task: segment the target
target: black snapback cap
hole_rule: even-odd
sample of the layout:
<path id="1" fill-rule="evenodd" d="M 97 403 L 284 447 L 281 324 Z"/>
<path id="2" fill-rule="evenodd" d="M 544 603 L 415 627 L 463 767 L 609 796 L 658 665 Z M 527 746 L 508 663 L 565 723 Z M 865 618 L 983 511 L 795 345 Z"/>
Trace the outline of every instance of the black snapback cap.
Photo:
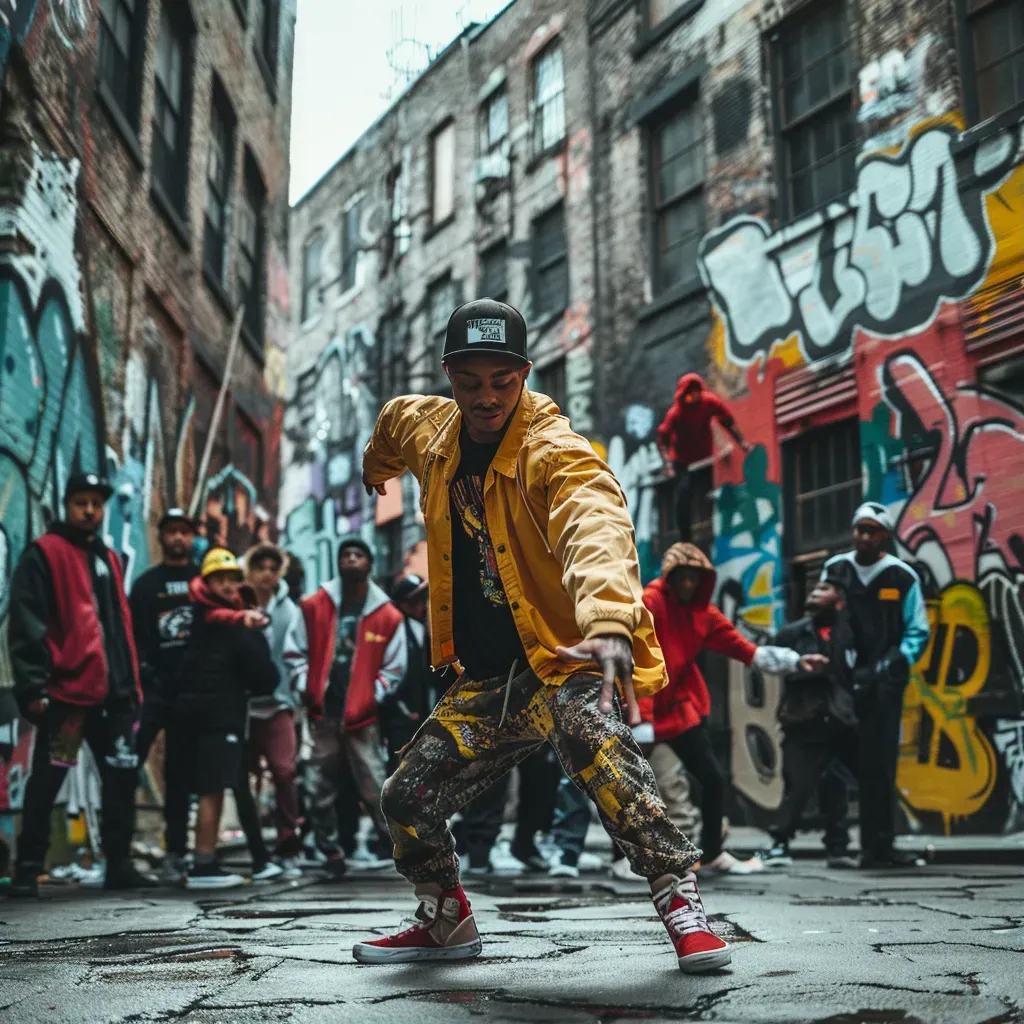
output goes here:
<path id="1" fill-rule="evenodd" d="M 460 306 L 451 314 L 447 326 L 442 356 L 443 361 L 453 356 L 483 353 L 508 355 L 524 364 L 528 364 L 526 323 L 520 312 L 508 304 L 489 298 L 472 300 Z"/>

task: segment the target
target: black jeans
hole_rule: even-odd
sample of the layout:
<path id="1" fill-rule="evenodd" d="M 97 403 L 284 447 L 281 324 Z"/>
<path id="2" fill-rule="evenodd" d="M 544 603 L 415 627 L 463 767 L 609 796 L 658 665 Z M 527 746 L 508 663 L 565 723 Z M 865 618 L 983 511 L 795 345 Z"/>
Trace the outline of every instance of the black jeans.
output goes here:
<path id="1" fill-rule="evenodd" d="M 257 870 L 267 864 L 269 859 L 267 849 L 263 839 L 258 807 L 250 783 L 248 767 L 249 760 L 247 751 L 243 747 L 240 776 L 232 791 L 234 797 L 240 824 L 245 835 L 253 866 Z"/>
<path id="2" fill-rule="evenodd" d="M 187 830 L 190 796 L 188 784 L 188 766 L 191 755 L 188 739 L 170 708 L 158 700 L 144 703 L 141 722 L 136 737 L 136 750 L 139 760 L 139 769 L 143 768 L 153 743 L 160 732 L 164 731 L 164 814 L 166 847 L 168 853 L 183 857 L 187 852 Z"/>
<path id="3" fill-rule="evenodd" d="M 861 849 L 865 857 L 885 860 L 892 855 L 895 827 L 896 797 L 896 776 L 903 697 L 903 689 L 888 687 L 857 702 L 859 745 L 859 763 L 858 767 Z"/>
<path id="4" fill-rule="evenodd" d="M 696 726 L 667 741 L 668 746 L 676 753 L 686 770 L 697 782 L 701 790 L 700 804 L 702 819 L 701 842 L 703 864 L 709 863 L 717 858 L 722 851 L 722 822 L 724 808 L 726 776 L 712 748 L 709 729 L 706 718 Z"/>
<path id="5" fill-rule="evenodd" d="M 130 704 L 111 704 L 86 708 L 82 737 L 89 746 L 100 772 L 102 788 L 101 844 L 109 866 L 126 864 L 130 859 L 131 842 L 135 820 L 135 791 L 138 773 L 137 765 L 121 766 L 116 764 L 126 733 L 130 738 L 135 712 Z M 64 711 L 80 712 L 52 700 L 43 722 L 37 726 L 30 775 L 26 785 L 23 805 L 22 830 L 17 843 L 17 865 L 42 865 L 49 845 L 51 814 L 54 803 L 68 770 L 68 766 L 50 763 L 51 741 L 59 729 Z"/>
<path id="6" fill-rule="evenodd" d="M 679 532 L 679 541 L 684 542 L 690 541 L 691 535 L 691 505 L 690 498 L 691 494 L 689 464 L 677 462 L 674 466 L 676 484 L 675 488 L 674 511 L 677 528 Z"/>
<path id="7" fill-rule="evenodd" d="M 821 813 L 825 820 L 824 845 L 829 856 L 840 856 L 846 853 L 849 840 L 845 822 L 847 808 L 846 785 L 841 775 L 834 771 L 826 771 L 837 761 L 844 765 L 856 776 L 858 761 L 858 735 L 855 727 L 832 723 L 820 723 L 785 730 L 782 741 L 784 794 L 779 810 L 777 823 L 770 833 L 777 844 L 787 844 L 796 833 L 801 816 L 812 794 L 818 789 Z"/>

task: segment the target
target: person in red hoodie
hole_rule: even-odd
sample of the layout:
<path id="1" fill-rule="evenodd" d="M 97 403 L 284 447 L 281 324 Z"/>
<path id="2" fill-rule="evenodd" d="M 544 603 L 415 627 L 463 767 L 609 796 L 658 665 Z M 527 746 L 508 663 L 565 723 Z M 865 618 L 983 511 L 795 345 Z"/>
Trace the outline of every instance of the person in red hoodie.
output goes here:
<path id="1" fill-rule="evenodd" d="M 135 818 L 134 800 L 138 761 L 133 739 L 142 700 L 138 661 L 120 560 L 100 539 L 105 503 L 113 491 L 108 482 L 93 473 L 80 473 L 69 478 L 64 495 L 64 518 L 27 546 L 17 564 L 11 584 L 8 638 L 15 697 L 23 715 L 37 727 L 30 772 L 24 798 L 22 831 L 17 844 L 17 860 L 10 896 L 34 896 L 49 842 L 52 807 L 69 768 L 77 763 L 83 741 L 90 747 L 102 778 L 101 842 L 106 859 L 105 888 L 120 889 L 156 885 L 132 866 L 130 847 Z"/>
<path id="2" fill-rule="evenodd" d="M 701 787 L 703 868 L 742 875 L 764 869 L 760 859 L 741 862 L 723 849 L 722 825 L 726 778 L 712 748 L 707 720 L 710 710 L 710 695 L 695 659 L 704 648 L 770 673 L 818 670 L 829 660 L 820 654 L 802 657 L 789 648 L 753 645 L 711 601 L 717 574 L 706 556 L 691 543 L 676 543 L 665 553 L 660 577 L 645 587 L 643 598 L 654 619 L 656 634 L 664 654 L 670 685 L 639 702 L 644 721 L 653 723 L 653 741 L 667 743 Z"/>
<path id="3" fill-rule="evenodd" d="M 286 646 L 285 656 L 306 679 L 298 684 L 309 712 L 314 748 L 312 760 L 312 816 L 316 845 L 327 858 L 327 872 L 338 878 L 347 871 L 340 838 L 336 802 L 339 790 L 349 777 L 378 831 L 374 852 L 381 860 L 392 851 L 391 835 L 381 808 L 381 791 L 387 775 L 385 751 L 378 723 L 378 705 L 404 678 L 408 657 L 402 613 L 370 578 L 374 556 L 368 544 L 357 536 L 342 540 L 338 554 L 338 575 L 301 603 L 306 626 L 307 650 L 297 651 Z"/>
<path id="4" fill-rule="evenodd" d="M 687 373 L 680 377 L 673 402 L 657 430 L 658 447 L 666 461 L 666 472 L 676 477 L 675 513 L 681 542 L 690 540 L 690 490 L 689 467 L 710 457 L 713 453 L 712 421 L 716 419 L 746 453 L 750 449 L 725 402 L 706 387 L 702 378 L 697 373 Z"/>

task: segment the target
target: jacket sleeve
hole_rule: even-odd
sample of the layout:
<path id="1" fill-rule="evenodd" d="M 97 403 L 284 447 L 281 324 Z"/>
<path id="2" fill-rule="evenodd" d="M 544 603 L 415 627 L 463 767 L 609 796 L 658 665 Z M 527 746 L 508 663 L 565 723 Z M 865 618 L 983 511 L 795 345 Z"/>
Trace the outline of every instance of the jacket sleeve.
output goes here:
<path id="1" fill-rule="evenodd" d="M 408 647 L 404 622 L 399 622 L 386 648 L 375 682 L 375 698 L 378 704 L 384 702 L 390 694 L 398 688 L 405 676 L 408 662 Z"/>
<path id="2" fill-rule="evenodd" d="M 382 409 L 370 439 L 363 452 L 363 472 L 367 481 L 374 486 L 399 476 L 407 468 L 420 479 L 427 444 L 437 431 L 441 421 L 455 407 L 452 400 L 439 397 L 406 396 L 392 399 Z"/>
<path id="3" fill-rule="evenodd" d="M 659 446 L 664 450 L 670 451 L 674 451 L 675 443 L 675 427 L 678 416 L 678 410 L 676 402 L 673 402 L 666 413 L 663 419 L 657 428 L 657 434 Z"/>
<path id="4" fill-rule="evenodd" d="M 555 444 L 544 456 L 548 511 L 547 544 L 562 566 L 562 584 L 574 604 L 577 624 L 584 639 L 612 634 L 630 638 L 640 624 L 644 606 L 632 523 L 622 490 L 611 472 L 582 438 L 579 443 Z"/>
<path id="5" fill-rule="evenodd" d="M 291 688 L 298 693 L 304 693 L 306 688 L 308 665 L 308 647 L 305 620 L 300 607 L 292 604 L 291 619 L 285 633 L 282 656 L 290 671 Z"/>
<path id="6" fill-rule="evenodd" d="M 42 552 L 35 544 L 30 544 L 23 553 L 16 567 L 10 584 L 9 601 L 8 642 L 16 698 L 20 708 L 45 697 L 52 671 L 52 660 L 46 640 L 53 599 L 52 580 Z"/>
<path id="7" fill-rule="evenodd" d="M 924 653 L 930 634 L 930 628 L 921 585 L 919 581 L 915 579 L 904 598 L 903 606 L 904 630 L 900 645 L 900 652 L 910 666 L 914 665 Z"/>
<path id="8" fill-rule="evenodd" d="M 722 426 L 728 429 L 735 423 L 734 417 L 728 405 L 717 395 L 706 390 L 702 399 L 707 405 L 711 411 L 713 417 L 717 419 Z"/>
<path id="9" fill-rule="evenodd" d="M 242 681 L 246 691 L 253 695 L 269 695 L 274 692 L 279 682 L 277 670 L 272 659 L 269 645 L 261 629 L 238 627 L 233 630 L 235 637 L 234 649 L 237 678 Z"/>
<path id="10" fill-rule="evenodd" d="M 160 684 L 156 669 L 157 638 L 156 633 L 156 617 L 151 598 L 151 589 L 148 584 L 148 579 L 139 579 L 133 586 L 128 598 L 133 632 L 139 664 L 140 682 L 144 693 L 148 694 Z"/>
<path id="11" fill-rule="evenodd" d="M 739 661 L 748 666 L 753 662 L 758 648 L 741 634 L 729 619 L 715 606 L 709 604 L 707 611 L 712 619 L 711 627 L 704 640 L 705 647 L 726 657 Z"/>

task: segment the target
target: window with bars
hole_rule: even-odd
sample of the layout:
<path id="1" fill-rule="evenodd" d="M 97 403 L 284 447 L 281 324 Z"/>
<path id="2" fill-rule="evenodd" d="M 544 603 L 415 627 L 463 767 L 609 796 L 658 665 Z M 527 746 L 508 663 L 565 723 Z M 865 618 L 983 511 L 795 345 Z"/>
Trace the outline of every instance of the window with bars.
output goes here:
<path id="1" fill-rule="evenodd" d="M 487 297 L 506 302 L 508 292 L 507 281 L 507 243 L 502 240 L 484 251 L 480 256 L 479 273 L 477 292 L 478 297 Z"/>
<path id="2" fill-rule="evenodd" d="M 217 283 L 223 286 L 225 282 L 230 200 L 236 119 L 232 106 L 220 79 L 215 76 L 213 81 L 211 107 L 211 122 L 207 168 L 204 244 L 204 267 Z"/>
<path id="3" fill-rule="evenodd" d="M 441 358 L 448 320 L 456 305 L 454 285 L 449 275 L 429 285 L 427 296 L 427 306 L 429 341 L 428 349 L 435 354 L 437 379 L 440 386 L 447 386 L 447 378 L 441 366 Z"/>
<path id="4" fill-rule="evenodd" d="M 535 60 L 533 65 L 534 77 L 533 153 L 539 155 L 555 147 L 564 139 L 566 131 L 565 117 L 563 56 L 561 45 L 556 42 L 541 53 Z"/>
<path id="5" fill-rule="evenodd" d="M 322 231 L 318 230 L 306 242 L 303 248 L 302 265 L 301 319 L 303 323 L 321 309 L 321 283 L 324 236 Z"/>
<path id="6" fill-rule="evenodd" d="M 791 480 L 787 485 L 793 495 L 794 511 L 791 538 L 793 555 L 799 555 L 832 550 L 849 542 L 851 518 L 862 498 L 863 486 L 858 420 L 849 419 L 812 431 L 786 444 L 785 459 Z"/>
<path id="7" fill-rule="evenodd" d="M 561 313 L 569 304 L 568 256 L 564 219 L 564 209 L 561 203 L 534 220 L 532 227 L 532 266 L 533 320 Z"/>
<path id="8" fill-rule="evenodd" d="M 98 77 L 133 130 L 138 131 L 139 101 L 138 66 L 145 21 L 145 0 L 101 0 L 99 11 L 98 40 Z"/>
<path id="9" fill-rule="evenodd" d="M 363 202 L 361 198 L 350 203 L 344 211 L 341 238 L 341 276 L 340 287 L 342 292 L 347 292 L 356 286 L 356 274 L 360 249 L 360 229 L 363 206 Z"/>
<path id="10" fill-rule="evenodd" d="M 430 138 L 431 224 L 435 226 L 445 222 L 454 214 L 455 134 L 455 121 L 449 121 L 433 133 Z"/>
<path id="11" fill-rule="evenodd" d="M 254 7 L 254 43 L 257 53 L 263 62 L 265 70 L 272 86 L 276 77 L 278 23 L 278 0 L 256 0 Z"/>
<path id="12" fill-rule="evenodd" d="M 480 129 L 479 150 L 482 156 L 495 151 L 508 137 L 509 125 L 508 98 L 504 88 L 492 93 L 485 102 L 480 113 Z"/>
<path id="13" fill-rule="evenodd" d="M 407 368 L 405 352 L 405 322 L 399 313 L 393 313 L 381 319 L 378 329 L 376 353 L 377 357 L 377 397 L 380 404 L 405 393 L 407 389 Z"/>
<path id="14" fill-rule="evenodd" d="M 542 369 L 531 375 L 536 380 L 530 383 L 536 390 L 552 399 L 563 413 L 567 415 L 566 408 L 566 358 L 563 357 L 547 365 Z"/>
<path id="15" fill-rule="evenodd" d="M 237 260 L 238 301 L 245 303 L 244 324 L 261 348 L 263 341 L 263 263 L 265 224 L 266 189 L 252 153 L 246 148 L 243 166 L 243 185 L 237 220 L 238 255 Z"/>
<path id="16" fill-rule="evenodd" d="M 853 74 L 850 47 L 850 35 L 845 0 L 818 1 L 784 23 L 773 40 L 773 65 L 783 186 L 781 197 L 786 215 L 794 218 L 850 191 L 855 183 L 856 131 L 852 97 Z"/>
<path id="17" fill-rule="evenodd" d="M 187 6 L 163 4 L 161 11 L 156 56 L 152 154 L 152 178 L 164 197 L 183 218 L 187 215 L 188 146 L 188 119 L 190 56 L 194 27 L 188 19 Z"/>
<path id="18" fill-rule="evenodd" d="M 652 126 L 650 133 L 652 220 L 654 231 L 654 291 L 658 294 L 697 279 L 697 249 L 704 226 L 702 133 L 699 107 L 692 103 Z"/>
<path id="19" fill-rule="evenodd" d="M 969 49 L 963 62 L 962 77 L 966 94 L 965 100 L 975 120 L 985 120 L 1024 102 L 1024 0 L 961 0 L 969 41 Z"/>

